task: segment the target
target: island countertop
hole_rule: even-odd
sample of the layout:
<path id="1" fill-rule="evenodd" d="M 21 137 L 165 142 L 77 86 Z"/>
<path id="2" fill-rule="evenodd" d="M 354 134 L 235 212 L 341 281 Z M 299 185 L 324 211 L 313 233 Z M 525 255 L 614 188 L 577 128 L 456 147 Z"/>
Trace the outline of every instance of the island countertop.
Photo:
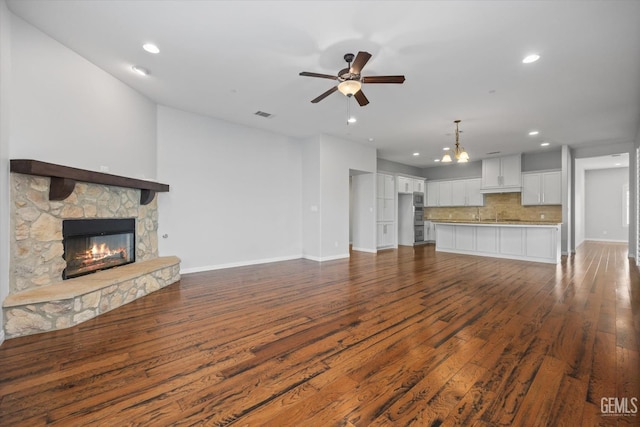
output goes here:
<path id="1" fill-rule="evenodd" d="M 554 221 L 533 221 L 511 220 L 481 220 L 477 221 L 471 220 L 472 221 L 445 219 L 427 219 L 424 221 L 431 221 L 432 223 L 451 224 L 475 226 L 539 226 L 554 227 L 559 226 L 563 223 Z"/>

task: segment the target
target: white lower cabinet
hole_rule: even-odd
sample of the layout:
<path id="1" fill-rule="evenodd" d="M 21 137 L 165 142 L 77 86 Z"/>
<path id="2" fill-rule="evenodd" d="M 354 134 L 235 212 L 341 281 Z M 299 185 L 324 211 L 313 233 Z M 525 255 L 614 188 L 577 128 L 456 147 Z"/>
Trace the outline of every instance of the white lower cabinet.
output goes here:
<path id="1" fill-rule="evenodd" d="M 496 254 L 498 251 L 498 229 L 495 227 L 477 227 L 476 230 L 476 250 L 479 252 L 489 254 Z"/>
<path id="2" fill-rule="evenodd" d="M 553 257 L 555 248 L 553 244 L 554 240 L 554 229 L 540 228 L 536 229 L 526 229 L 525 246 L 525 254 L 527 257 L 542 258 L 548 258 Z"/>
<path id="3" fill-rule="evenodd" d="M 561 253 L 560 242 L 560 224 L 541 225 L 537 224 L 515 224 L 471 223 L 436 223 L 436 251 L 524 260 L 557 264 L 560 260 Z"/>
<path id="4" fill-rule="evenodd" d="M 455 247 L 461 250 L 469 251 L 474 250 L 475 246 L 475 229 L 468 227 L 463 228 L 456 228 L 455 233 Z"/>
<path id="5" fill-rule="evenodd" d="M 504 228 L 500 230 L 500 239 L 499 241 L 500 253 L 507 255 L 516 256 L 522 256 L 524 252 L 523 248 L 524 242 L 524 228 Z"/>
<path id="6" fill-rule="evenodd" d="M 436 224 L 436 250 L 443 250 L 443 251 L 455 249 L 455 225 L 440 224 Z"/>
<path id="7" fill-rule="evenodd" d="M 391 247 L 395 246 L 395 227 L 394 223 L 377 223 L 377 247 L 380 248 Z"/>
<path id="8" fill-rule="evenodd" d="M 435 224 L 431 221 L 424 221 L 424 241 L 427 242 L 435 242 L 436 237 L 435 236 Z"/>

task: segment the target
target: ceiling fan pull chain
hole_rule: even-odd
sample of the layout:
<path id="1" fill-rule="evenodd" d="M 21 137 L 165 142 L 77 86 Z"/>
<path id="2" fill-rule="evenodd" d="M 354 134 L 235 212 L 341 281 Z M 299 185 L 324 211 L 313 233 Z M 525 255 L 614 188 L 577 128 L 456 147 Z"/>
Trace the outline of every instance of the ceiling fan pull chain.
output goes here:
<path id="1" fill-rule="evenodd" d="M 347 97 L 347 127 L 349 124 L 349 120 L 351 116 L 350 115 L 350 97 Z"/>

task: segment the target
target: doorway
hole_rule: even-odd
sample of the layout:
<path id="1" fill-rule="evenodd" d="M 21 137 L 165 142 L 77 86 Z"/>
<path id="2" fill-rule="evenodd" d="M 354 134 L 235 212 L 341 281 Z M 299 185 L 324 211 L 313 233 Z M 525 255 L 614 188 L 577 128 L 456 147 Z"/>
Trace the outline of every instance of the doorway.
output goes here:
<path id="1" fill-rule="evenodd" d="M 349 176 L 350 187 L 349 196 L 349 239 L 351 250 L 376 253 L 376 223 L 374 207 L 375 197 L 375 174 L 373 173 L 349 169 Z"/>
<path id="2" fill-rule="evenodd" d="M 604 241 L 629 243 L 629 222 L 630 218 L 629 193 L 629 153 L 621 153 L 612 155 L 575 159 L 575 243 L 577 247 L 585 241 Z"/>

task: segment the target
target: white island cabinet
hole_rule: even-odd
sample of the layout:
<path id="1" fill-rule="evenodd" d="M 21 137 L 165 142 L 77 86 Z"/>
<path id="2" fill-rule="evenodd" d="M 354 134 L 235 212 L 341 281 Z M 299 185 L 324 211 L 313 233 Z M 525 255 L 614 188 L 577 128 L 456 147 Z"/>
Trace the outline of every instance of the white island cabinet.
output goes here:
<path id="1" fill-rule="evenodd" d="M 560 224 L 492 223 L 458 223 L 436 222 L 436 251 L 504 258 L 541 262 L 556 264 L 560 262 L 561 250 Z"/>

